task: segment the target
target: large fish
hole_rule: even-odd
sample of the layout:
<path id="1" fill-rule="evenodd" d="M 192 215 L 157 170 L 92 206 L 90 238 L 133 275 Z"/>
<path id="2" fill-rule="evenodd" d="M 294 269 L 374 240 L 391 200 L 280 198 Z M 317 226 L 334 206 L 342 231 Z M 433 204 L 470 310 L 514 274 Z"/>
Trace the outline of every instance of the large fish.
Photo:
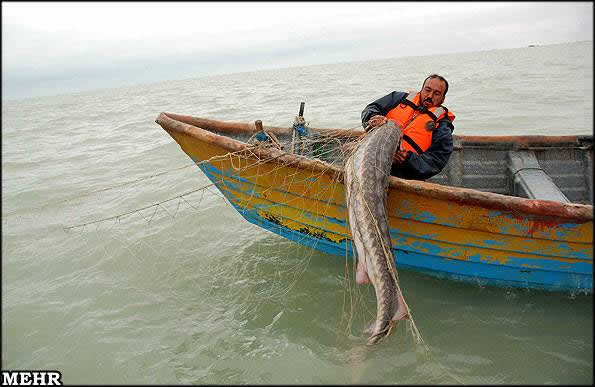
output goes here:
<path id="1" fill-rule="evenodd" d="M 356 283 L 361 284 L 371 282 L 375 289 L 377 301 L 377 313 L 376 320 L 368 330 L 371 334 L 367 344 L 375 344 L 389 334 L 396 321 L 409 318 L 409 310 L 399 287 L 389 231 L 387 212 L 387 196 L 388 182 L 394 153 L 401 142 L 401 128 L 396 126 L 393 121 L 389 120 L 385 124 L 367 133 L 357 146 L 345 164 L 345 172 L 346 202 L 350 227 L 357 256 Z"/>

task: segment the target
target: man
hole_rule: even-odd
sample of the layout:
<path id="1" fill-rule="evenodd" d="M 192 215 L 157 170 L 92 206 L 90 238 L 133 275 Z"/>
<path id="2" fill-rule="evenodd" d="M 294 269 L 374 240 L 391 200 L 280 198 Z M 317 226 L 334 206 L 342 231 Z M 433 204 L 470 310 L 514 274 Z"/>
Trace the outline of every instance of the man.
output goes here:
<path id="1" fill-rule="evenodd" d="M 394 154 L 391 175 L 407 179 L 424 180 L 436 175 L 444 168 L 453 150 L 453 142 L 452 137 L 454 114 L 442 105 L 448 90 L 448 82 L 441 75 L 433 74 L 425 79 L 419 92 L 408 93 L 395 91 L 367 105 L 361 113 L 362 124 L 366 131 L 382 125 L 389 119 L 393 120 L 402 130 L 403 137 L 400 149 Z"/>

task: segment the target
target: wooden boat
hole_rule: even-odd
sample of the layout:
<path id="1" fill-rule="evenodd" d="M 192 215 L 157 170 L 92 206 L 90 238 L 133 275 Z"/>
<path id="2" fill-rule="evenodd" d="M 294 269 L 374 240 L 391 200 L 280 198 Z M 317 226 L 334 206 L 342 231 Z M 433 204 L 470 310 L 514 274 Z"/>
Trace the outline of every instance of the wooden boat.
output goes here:
<path id="1" fill-rule="evenodd" d="M 390 177 L 388 197 L 389 222 L 397 267 L 414 270 L 443 278 L 473 282 L 477 284 L 592 293 L 593 237 L 593 136 L 459 136 L 455 135 L 453 153 L 446 168 L 439 174 L 424 182 Z M 250 123 L 226 122 L 170 113 L 160 113 L 156 120 L 172 137 L 246 220 L 293 241 L 327 253 L 343 256 L 353 256 L 344 195 L 343 176 L 344 148 L 364 134 L 362 130 L 320 129 L 295 126 L 286 128 L 262 126 L 260 122 Z"/>

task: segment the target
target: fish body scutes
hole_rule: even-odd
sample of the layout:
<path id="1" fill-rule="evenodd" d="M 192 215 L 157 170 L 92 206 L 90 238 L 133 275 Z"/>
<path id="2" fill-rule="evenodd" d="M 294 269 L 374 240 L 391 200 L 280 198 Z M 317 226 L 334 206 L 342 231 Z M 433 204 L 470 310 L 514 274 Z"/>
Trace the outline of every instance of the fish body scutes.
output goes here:
<path id="1" fill-rule="evenodd" d="M 358 261 L 356 276 L 356 283 L 371 282 L 375 289 L 377 301 L 377 314 L 368 343 L 374 344 L 389 334 L 394 322 L 408 317 L 408 310 L 401 293 L 396 276 L 396 270 L 389 230 L 387 208 L 387 194 L 388 182 L 394 154 L 401 141 L 401 130 L 389 119 L 385 124 L 367 133 L 347 161 L 345 167 L 346 202 L 348 211 L 349 222 Z"/>

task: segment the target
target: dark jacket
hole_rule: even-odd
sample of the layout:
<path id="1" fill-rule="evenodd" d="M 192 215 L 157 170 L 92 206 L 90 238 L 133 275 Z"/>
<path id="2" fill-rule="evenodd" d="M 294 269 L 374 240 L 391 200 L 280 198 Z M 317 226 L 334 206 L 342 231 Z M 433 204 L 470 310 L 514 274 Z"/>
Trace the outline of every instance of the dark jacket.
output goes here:
<path id="1" fill-rule="evenodd" d="M 423 154 L 416 154 L 410 151 L 405 161 L 401 165 L 393 164 L 391 171 L 391 175 L 407 179 L 421 180 L 425 180 L 439 173 L 446 165 L 453 150 L 453 144 L 452 133 L 454 130 L 454 126 L 451 120 L 445 117 L 439 121 L 438 127 L 434 130 L 430 147 Z M 369 119 L 376 115 L 387 116 L 385 115 L 402 101 L 409 93 L 393 91 L 385 96 L 367 105 L 361 113 L 362 124 L 364 128 L 367 126 Z"/>

